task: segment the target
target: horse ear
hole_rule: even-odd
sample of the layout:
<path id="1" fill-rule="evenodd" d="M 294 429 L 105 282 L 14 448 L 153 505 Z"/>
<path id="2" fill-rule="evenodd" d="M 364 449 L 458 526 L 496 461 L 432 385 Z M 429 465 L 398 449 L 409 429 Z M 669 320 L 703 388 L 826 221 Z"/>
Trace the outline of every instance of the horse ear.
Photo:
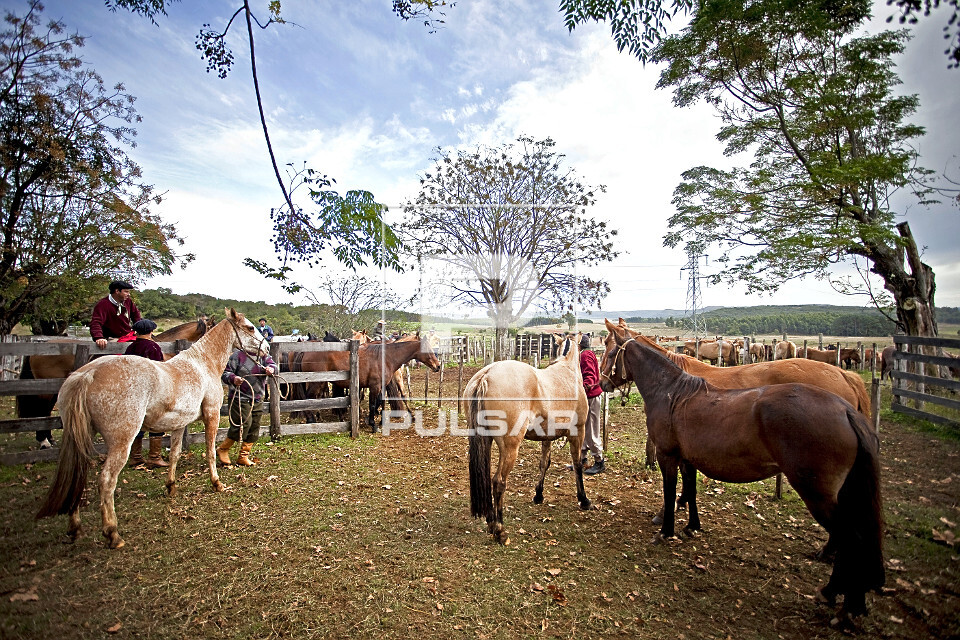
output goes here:
<path id="1" fill-rule="evenodd" d="M 622 346 L 628 340 L 623 331 L 621 330 L 613 330 L 611 332 L 614 337 L 616 342 L 618 346 Z"/>
<path id="2" fill-rule="evenodd" d="M 225 316 L 228 318 L 235 318 L 236 316 L 236 310 L 231 307 L 226 307 L 224 308 Z"/>
<path id="3" fill-rule="evenodd" d="M 604 321 L 606 328 L 607 326 L 608 331 L 612 332 L 616 326 L 612 323 L 611 323 L 609 319 L 605 318 L 604 317 Z"/>

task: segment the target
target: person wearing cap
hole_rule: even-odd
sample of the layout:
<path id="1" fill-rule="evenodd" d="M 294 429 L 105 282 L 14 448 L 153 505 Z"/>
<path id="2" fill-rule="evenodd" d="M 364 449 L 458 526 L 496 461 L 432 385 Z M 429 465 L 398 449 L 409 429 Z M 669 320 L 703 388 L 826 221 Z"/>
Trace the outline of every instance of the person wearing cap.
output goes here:
<path id="1" fill-rule="evenodd" d="M 266 319 L 261 317 L 259 320 L 259 330 L 264 339 L 268 342 L 272 342 L 274 336 L 274 332 L 272 328 L 266 323 Z"/>
<path id="2" fill-rule="evenodd" d="M 160 362 L 164 362 L 164 358 L 161 347 L 153 340 L 153 332 L 157 327 L 156 323 L 148 319 L 141 319 L 133 324 L 132 328 L 137 337 L 126 349 L 125 355 L 136 355 Z M 163 432 L 150 432 L 150 448 L 148 457 L 145 461 L 142 452 L 142 440 L 145 432 L 141 430 L 134 439 L 131 449 L 129 465 L 135 467 L 143 465 L 148 469 L 169 467 L 169 464 L 161 457 Z"/>
<path id="3" fill-rule="evenodd" d="M 252 456 L 252 449 L 259 436 L 261 419 L 264 408 L 264 399 L 265 377 L 274 375 L 277 369 L 274 360 L 268 355 L 260 357 L 250 357 L 242 350 L 235 350 L 229 359 L 220 380 L 229 387 L 228 402 L 230 421 L 226 437 L 217 448 L 217 461 L 226 467 L 232 464 L 229 455 L 230 450 L 235 442 L 243 440 L 236 464 L 242 466 L 252 466 L 256 464 Z"/>
<path id="4" fill-rule="evenodd" d="M 93 310 L 90 325 L 90 333 L 92 338 L 101 349 L 105 347 L 109 339 L 114 339 L 120 342 L 131 342 L 137 339 L 131 325 L 141 319 L 141 314 L 131 297 L 131 293 L 134 288 L 129 282 L 117 280 L 109 284 L 109 295 L 98 301 Z"/>
<path id="5" fill-rule="evenodd" d="M 377 322 L 374 334 L 373 340 L 378 340 L 385 341 L 386 339 L 385 325 L 382 319 Z"/>

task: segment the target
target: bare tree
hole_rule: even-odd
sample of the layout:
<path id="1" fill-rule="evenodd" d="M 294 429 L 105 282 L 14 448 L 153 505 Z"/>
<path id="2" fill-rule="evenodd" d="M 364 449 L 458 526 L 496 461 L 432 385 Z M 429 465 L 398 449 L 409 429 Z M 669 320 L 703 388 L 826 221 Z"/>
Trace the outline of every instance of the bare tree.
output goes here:
<path id="1" fill-rule="evenodd" d="M 435 168 L 421 178 L 421 193 L 403 206 L 408 219 L 397 228 L 411 256 L 437 264 L 435 280 L 448 289 L 450 302 L 483 307 L 496 328 L 498 348 L 495 357 L 502 357 L 508 327 L 532 307 L 548 311 L 598 305 L 609 291 L 607 282 L 586 275 L 586 268 L 617 257 L 611 240 L 617 231 L 607 228 L 607 223 L 587 217 L 587 209 L 595 203 L 595 191 L 600 189 L 584 185 L 571 169 L 564 167 L 565 156 L 554 151 L 555 141 L 519 137 L 516 144 L 470 152 L 438 151 Z"/>

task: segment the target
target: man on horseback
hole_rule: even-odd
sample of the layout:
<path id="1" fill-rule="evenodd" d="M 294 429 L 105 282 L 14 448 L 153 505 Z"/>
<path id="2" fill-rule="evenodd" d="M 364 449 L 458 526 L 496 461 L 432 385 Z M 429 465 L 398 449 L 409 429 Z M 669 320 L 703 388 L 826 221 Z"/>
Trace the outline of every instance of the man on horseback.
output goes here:
<path id="1" fill-rule="evenodd" d="M 131 325 L 141 319 L 141 314 L 131 297 L 133 285 L 125 281 L 112 281 L 109 286 L 109 295 L 98 301 L 93 310 L 90 325 L 90 333 L 92 338 L 101 349 L 105 347 L 109 339 L 115 339 L 121 342 L 131 342 L 137 338 Z"/>
<path id="2" fill-rule="evenodd" d="M 237 462 L 241 466 L 251 466 L 255 464 L 251 454 L 253 445 L 259 437 L 260 423 L 264 407 L 264 377 L 274 375 L 277 366 L 269 355 L 262 356 L 258 361 L 241 350 L 235 350 L 229 359 L 220 380 L 229 387 L 228 400 L 230 424 L 226 437 L 217 449 L 217 460 L 224 465 L 231 465 L 229 451 L 235 442 L 243 440 Z"/>

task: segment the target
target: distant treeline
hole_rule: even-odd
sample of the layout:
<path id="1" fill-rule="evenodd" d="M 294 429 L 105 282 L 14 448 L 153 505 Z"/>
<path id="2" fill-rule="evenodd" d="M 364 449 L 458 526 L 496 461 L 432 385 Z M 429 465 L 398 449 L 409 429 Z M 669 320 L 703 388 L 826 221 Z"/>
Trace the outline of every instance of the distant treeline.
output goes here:
<path id="1" fill-rule="evenodd" d="M 295 328 L 302 333 L 319 333 L 328 328 L 343 338 L 350 329 L 373 331 L 380 316 L 380 310 L 369 310 L 350 315 L 341 307 L 326 304 L 314 305 L 271 304 L 220 298 L 204 294 L 174 294 L 166 287 L 135 292 L 134 299 L 144 317 L 178 319 L 185 322 L 204 314 L 222 318 L 224 307 L 234 307 L 254 320 L 264 316 L 278 334 L 290 334 Z M 896 326 L 875 309 L 821 305 L 795 305 L 791 306 L 764 306 L 714 309 L 703 314 L 708 333 L 719 335 L 745 335 L 768 334 L 862 336 L 890 335 L 896 331 Z M 391 310 L 386 313 L 388 331 L 399 328 L 409 331 L 420 330 L 421 317 L 419 313 Z M 627 323 L 661 324 L 683 331 L 689 323 L 689 318 L 681 317 L 656 318 L 628 317 Z M 960 324 L 960 307 L 938 307 L 937 319 L 939 323 Z M 539 316 L 526 321 L 525 326 L 560 325 L 564 327 L 571 318 Z M 431 318 L 432 322 L 445 322 L 444 318 Z"/>
<path id="2" fill-rule="evenodd" d="M 797 305 L 793 306 L 769 306 L 715 309 L 702 314 L 708 334 L 721 335 L 791 334 L 796 335 L 808 335 L 823 334 L 841 336 L 871 336 L 890 335 L 896 332 L 897 326 L 876 309 L 852 307 L 838 307 L 826 305 Z M 937 322 L 950 323 L 960 322 L 960 308 L 942 307 L 937 309 Z M 661 320 L 669 327 L 685 329 L 690 325 L 690 317 L 669 317 Z M 629 318 L 628 322 L 657 322 L 656 319 Z"/>
<path id="3" fill-rule="evenodd" d="M 262 301 L 254 302 L 219 298 L 204 294 L 173 294 L 170 289 L 159 288 L 134 292 L 134 299 L 143 316 L 152 319 L 177 319 L 184 322 L 195 319 L 202 313 L 222 320 L 225 307 L 232 307 L 243 313 L 255 323 L 261 317 L 265 318 L 277 334 L 290 335 L 296 328 L 301 334 L 320 333 L 329 329 L 343 339 L 350 330 L 366 330 L 372 334 L 381 315 L 380 310 L 367 310 L 352 314 L 342 307 L 324 304 L 318 305 L 268 304 Z M 385 313 L 389 331 L 394 329 L 419 330 L 420 314 L 392 310 Z"/>

